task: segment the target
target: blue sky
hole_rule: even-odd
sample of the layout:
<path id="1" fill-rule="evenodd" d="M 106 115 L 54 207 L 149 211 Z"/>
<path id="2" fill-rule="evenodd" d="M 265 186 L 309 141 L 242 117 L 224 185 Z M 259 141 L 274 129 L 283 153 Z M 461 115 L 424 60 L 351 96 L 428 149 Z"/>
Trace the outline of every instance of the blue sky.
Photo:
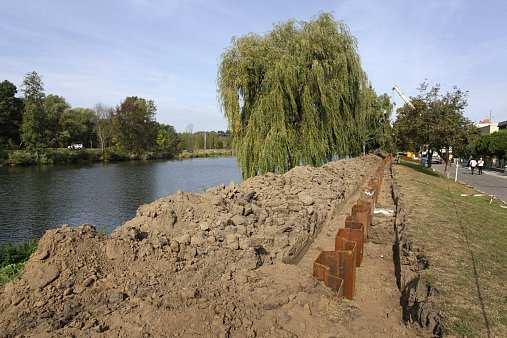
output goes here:
<path id="1" fill-rule="evenodd" d="M 216 72 L 221 53 L 230 43 L 231 37 L 251 32 L 262 33 L 269 31 L 274 23 L 292 18 L 306 20 L 323 11 L 332 12 L 336 19 L 344 21 L 357 38 L 363 66 L 377 92 L 390 94 L 397 103 L 402 104 L 390 89 L 396 83 L 409 95 L 415 95 L 418 84 L 425 79 L 441 83 L 445 89 L 455 85 L 470 92 L 467 116 L 477 121 L 492 110 L 494 120 L 507 120 L 507 1 L 441 0 L 409 1 L 289 1 L 175 0 L 171 1 L 129 0 L 107 1 L 17 0 L 0 2 L 0 80 L 7 79 L 19 86 L 25 73 L 36 69 L 43 77 L 47 92 L 63 95 L 72 106 L 90 107 L 99 102 L 115 106 L 126 96 L 135 95 L 153 99 L 158 107 L 157 120 L 172 124 L 180 131 L 193 123 L 193 130 L 208 130 L 225 129 L 227 125 L 217 102 L 216 91 Z"/>

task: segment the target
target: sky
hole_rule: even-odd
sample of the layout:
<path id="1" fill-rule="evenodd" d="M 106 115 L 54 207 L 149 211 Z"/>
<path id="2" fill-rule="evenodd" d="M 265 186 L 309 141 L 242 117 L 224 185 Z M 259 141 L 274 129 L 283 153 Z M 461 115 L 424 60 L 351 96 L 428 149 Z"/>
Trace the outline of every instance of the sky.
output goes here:
<path id="1" fill-rule="evenodd" d="M 331 12 L 336 19 L 346 23 L 357 40 L 363 67 L 377 93 L 388 93 L 399 108 L 403 103 L 391 89 L 395 83 L 409 96 L 416 96 L 420 82 L 440 83 L 445 90 L 456 86 L 469 92 L 469 105 L 465 113 L 473 122 L 485 118 L 491 110 L 494 121 L 507 121 L 507 1 L 470 0 L 326 1 L 289 0 L 285 1 L 244 0 L 92 0 L 82 1 L 60 0 L 1 0 L 0 5 L 0 81 L 6 79 L 19 86 L 25 73 L 35 70 L 42 75 L 47 93 L 63 95 L 73 107 L 92 107 L 98 102 L 116 107 L 126 96 L 138 96 L 154 100 L 158 108 L 156 120 L 176 126 L 176 130 L 226 130 L 227 123 L 218 104 L 216 86 L 217 70 L 221 54 L 230 44 L 232 37 L 252 32 L 262 34 L 272 30 L 273 24 L 290 19 L 308 20 L 323 12 Z"/>

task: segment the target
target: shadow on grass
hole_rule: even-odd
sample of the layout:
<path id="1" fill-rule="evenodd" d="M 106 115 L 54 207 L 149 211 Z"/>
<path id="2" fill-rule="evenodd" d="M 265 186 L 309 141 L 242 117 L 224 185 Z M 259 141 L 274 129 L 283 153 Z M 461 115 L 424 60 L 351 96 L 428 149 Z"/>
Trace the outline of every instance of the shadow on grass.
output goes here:
<path id="1" fill-rule="evenodd" d="M 439 177 L 440 175 L 436 172 L 435 172 L 430 169 L 422 167 L 420 164 L 415 163 L 402 160 L 400 160 L 399 164 L 410 168 L 422 173 L 432 176 Z"/>

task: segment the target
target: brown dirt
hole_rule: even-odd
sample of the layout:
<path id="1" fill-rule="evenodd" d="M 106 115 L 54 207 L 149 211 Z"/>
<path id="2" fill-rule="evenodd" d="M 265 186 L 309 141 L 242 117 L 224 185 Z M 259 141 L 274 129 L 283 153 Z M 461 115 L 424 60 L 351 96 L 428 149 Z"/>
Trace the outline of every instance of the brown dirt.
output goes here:
<path id="1" fill-rule="evenodd" d="M 297 167 L 283 175 L 268 174 L 250 179 L 238 185 L 216 187 L 200 194 L 180 192 L 139 208 L 137 216 L 107 236 L 96 232 L 92 225 L 83 225 L 76 228 L 64 227 L 46 232 L 40 241 L 38 250 L 30 259 L 21 278 L 0 288 L 0 337 L 76 337 L 89 336 L 122 337 L 178 336 L 235 337 L 333 337 L 394 336 L 409 335 L 410 331 L 400 325 L 400 313 L 390 250 L 393 238 L 367 244 L 365 261 L 359 270 L 357 299 L 353 301 L 338 301 L 333 293 L 312 278 L 310 263 L 319 246 L 324 246 L 337 222 L 348 210 L 346 200 L 353 196 L 380 162 L 377 157 L 369 156 L 348 160 L 335 161 L 319 168 Z M 376 220 L 374 231 L 386 231 L 378 237 L 391 236 L 389 221 Z"/>

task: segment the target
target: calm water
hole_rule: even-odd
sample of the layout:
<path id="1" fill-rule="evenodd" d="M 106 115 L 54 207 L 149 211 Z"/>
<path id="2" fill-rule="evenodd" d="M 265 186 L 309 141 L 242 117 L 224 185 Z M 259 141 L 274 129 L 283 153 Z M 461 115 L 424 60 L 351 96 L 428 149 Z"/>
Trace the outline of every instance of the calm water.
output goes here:
<path id="1" fill-rule="evenodd" d="M 142 162 L 138 161 L 110 164 L 106 165 L 98 164 L 83 167 L 57 166 L 17 168 L 0 168 L 0 244 L 8 242 L 17 242 L 40 237 L 46 229 L 62 224 L 78 225 L 84 223 L 94 224 L 98 227 L 110 231 L 135 215 L 138 206 L 177 191 L 199 191 L 211 186 L 241 181 L 241 173 L 234 157 L 195 159 L 179 161 Z"/>

